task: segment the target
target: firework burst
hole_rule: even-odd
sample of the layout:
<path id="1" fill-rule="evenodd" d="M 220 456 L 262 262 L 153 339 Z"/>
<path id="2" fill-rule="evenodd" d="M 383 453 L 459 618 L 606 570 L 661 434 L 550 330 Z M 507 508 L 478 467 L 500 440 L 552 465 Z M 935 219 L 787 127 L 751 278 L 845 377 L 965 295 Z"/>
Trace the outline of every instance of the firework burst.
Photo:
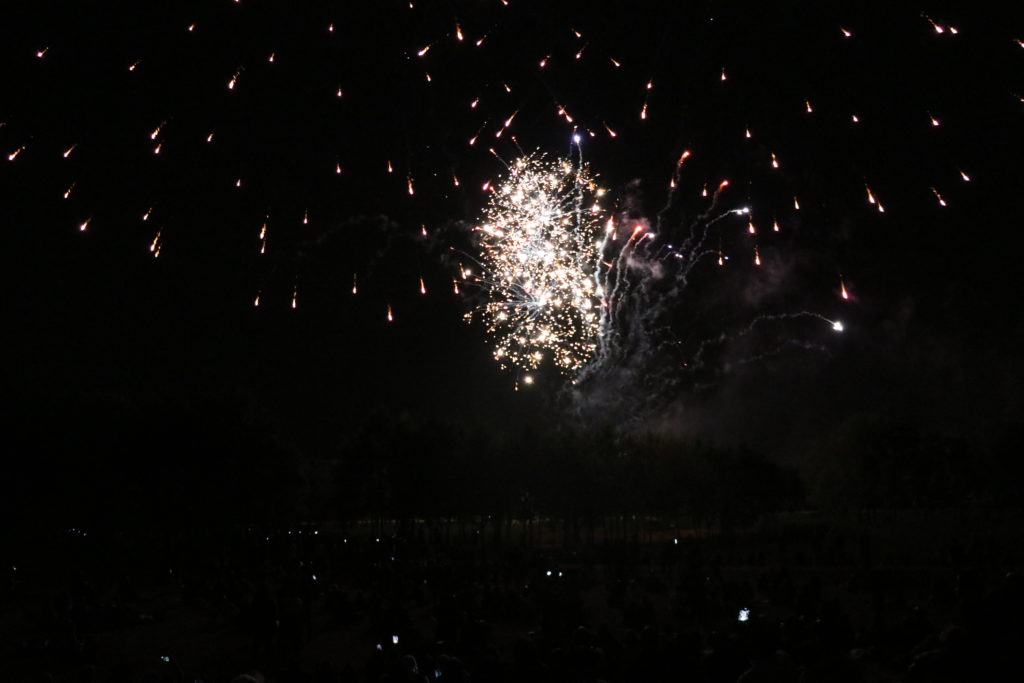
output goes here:
<path id="1" fill-rule="evenodd" d="M 495 186 L 478 231 L 483 275 L 478 281 L 487 293 L 487 301 L 482 307 L 482 316 L 495 342 L 494 356 L 503 367 L 532 371 L 548 358 L 565 374 L 577 373 L 595 353 L 601 322 L 600 310 L 602 291 L 595 276 L 603 246 L 599 237 L 601 213 L 598 198 L 602 193 L 581 160 L 575 163 L 566 159 L 550 160 L 541 155 L 524 156 L 511 164 L 506 178 Z"/>

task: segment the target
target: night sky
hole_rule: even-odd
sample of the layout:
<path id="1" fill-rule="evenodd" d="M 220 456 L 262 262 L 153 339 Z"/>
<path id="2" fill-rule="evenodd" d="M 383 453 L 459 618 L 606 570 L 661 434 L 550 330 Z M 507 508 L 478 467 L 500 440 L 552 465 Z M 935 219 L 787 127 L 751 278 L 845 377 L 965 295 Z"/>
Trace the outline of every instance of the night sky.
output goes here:
<path id="1" fill-rule="evenodd" d="M 690 149 L 669 217 L 684 226 L 708 207 L 700 189 L 729 179 L 720 208 L 751 207 L 762 265 L 756 268 L 745 217 L 730 218 L 719 234 L 729 265 L 703 269 L 687 297 L 663 301 L 680 354 L 663 356 L 681 367 L 702 341 L 743 327 L 759 315 L 810 311 L 846 326 L 838 335 L 819 319 L 772 325 L 770 335 L 725 345 L 697 377 L 681 369 L 654 380 L 642 364 L 587 391 L 645 402 L 642 411 L 610 401 L 602 420 L 751 445 L 795 458 L 853 414 L 901 415 L 939 432 L 980 439 L 1021 420 L 1020 219 L 1024 57 L 1022 17 L 979 5 L 808 3 L 802 8 L 711 2 L 475 2 L 285 3 L 219 0 L 169 3 L 22 3 L 4 10 L 5 37 L 0 49 L 0 218 L 3 234 L 5 386 L 18 407 L 7 416 L 12 425 L 41 422 L 43 430 L 108 429 L 179 403 L 231 405 L 303 448 L 336 443 L 371 415 L 407 413 L 500 431 L 581 414 L 557 372 L 542 368 L 535 385 L 515 391 L 516 374 L 499 369 L 483 326 L 462 321 L 481 296 L 468 281 L 457 296 L 451 286 L 487 199 L 483 183 L 501 179 L 503 164 L 524 150 L 569 155 L 574 130 L 582 135 L 582 153 L 625 220 L 651 220 L 662 209 L 680 153 Z"/>

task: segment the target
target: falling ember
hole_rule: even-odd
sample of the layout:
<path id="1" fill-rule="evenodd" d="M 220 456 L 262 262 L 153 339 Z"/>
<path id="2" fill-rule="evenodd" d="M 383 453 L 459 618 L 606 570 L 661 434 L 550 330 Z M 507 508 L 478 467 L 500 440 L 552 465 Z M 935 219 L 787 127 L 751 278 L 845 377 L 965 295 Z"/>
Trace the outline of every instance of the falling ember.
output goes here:
<path id="1" fill-rule="evenodd" d="M 261 292 L 258 292 L 254 300 L 254 307 L 259 307 L 260 303 L 261 296 Z"/>
<path id="2" fill-rule="evenodd" d="M 432 82 L 432 78 L 429 72 L 425 72 L 425 78 L 428 83 Z"/>
<path id="3" fill-rule="evenodd" d="M 771 153 L 771 162 L 772 168 L 777 169 L 779 168 L 779 163 L 774 153 Z"/>
<path id="4" fill-rule="evenodd" d="M 76 143 L 63 152 L 63 158 L 68 158 L 72 151 L 77 147 L 77 143 Z"/>
<path id="5" fill-rule="evenodd" d="M 720 80 L 723 82 L 727 80 L 727 77 L 725 68 L 723 67 L 721 71 Z"/>
<path id="6" fill-rule="evenodd" d="M 840 276 L 840 294 L 842 299 L 847 300 L 849 299 L 848 291 L 846 289 L 844 280 Z"/>
<path id="7" fill-rule="evenodd" d="M 754 263 L 756 266 L 760 266 L 762 264 L 759 253 L 759 252 L 756 246 L 754 252 Z"/>
<path id="8" fill-rule="evenodd" d="M 805 100 L 805 103 L 806 113 L 813 113 L 813 109 L 811 104 L 809 100 Z"/>
<path id="9" fill-rule="evenodd" d="M 929 114 L 929 118 L 932 126 L 937 128 L 940 124 L 940 123 L 935 117 Z"/>
<path id="10" fill-rule="evenodd" d="M 387 309 L 387 314 L 386 318 L 389 323 L 394 321 L 392 320 L 394 320 L 392 308 L 390 304 L 388 304 Z"/>
<path id="11" fill-rule="evenodd" d="M 947 206 L 946 202 L 938 191 L 934 187 L 930 187 L 931 190 L 935 196 L 940 206 L 945 207 Z"/>
<path id="12" fill-rule="evenodd" d="M 970 177 L 967 173 L 962 170 L 958 170 L 964 182 L 970 182 L 971 178 Z"/>
<path id="13" fill-rule="evenodd" d="M 931 25 L 936 34 L 942 34 L 944 31 L 943 27 L 934 21 L 926 14 L 922 13 L 921 16 L 927 20 Z"/>
<path id="14" fill-rule="evenodd" d="M 293 296 L 291 302 L 291 307 L 293 310 L 297 308 L 297 285 L 296 285 L 293 290 Z"/>
<path id="15" fill-rule="evenodd" d="M 482 190 L 486 192 L 490 190 L 491 188 L 491 181 L 486 181 L 482 186 Z"/>
<path id="16" fill-rule="evenodd" d="M 343 94 L 342 88 L 338 87 L 336 91 L 336 97 L 338 98 L 342 98 Z"/>
<path id="17" fill-rule="evenodd" d="M 794 196 L 793 200 L 794 210 L 800 210 L 800 205 L 798 200 L 796 196 Z"/>
<path id="18" fill-rule="evenodd" d="M 510 87 L 507 83 L 503 83 L 503 86 L 507 93 L 511 93 L 511 91 L 512 91 Z"/>
<path id="19" fill-rule="evenodd" d="M 461 42 L 462 41 L 464 40 L 464 36 L 462 32 L 460 24 L 456 24 L 456 36 L 457 40 Z"/>
<path id="20" fill-rule="evenodd" d="M 460 183 L 458 177 L 453 172 L 453 183 L 455 187 L 459 187 Z"/>
<path id="21" fill-rule="evenodd" d="M 457 280 L 453 279 L 453 290 L 454 294 L 458 295 L 460 292 Z"/>
<path id="22" fill-rule="evenodd" d="M 877 206 L 878 210 L 880 213 L 884 213 L 885 211 L 884 207 L 881 202 L 877 202 Z"/>
<path id="23" fill-rule="evenodd" d="M 303 225 L 307 225 L 309 222 L 309 214 L 308 209 L 306 209 L 303 216 L 302 223 Z"/>
<path id="24" fill-rule="evenodd" d="M 842 322 L 838 321 L 833 321 L 832 324 L 832 329 L 837 332 L 842 332 L 844 329 Z"/>
<path id="25" fill-rule="evenodd" d="M 193 32 L 195 28 L 196 25 L 194 24 L 190 24 L 187 28 L 187 29 L 189 32 Z"/>
<path id="26" fill-rule="evenodd" d="M 334 24 L 332 23 L 330 23 L 327 30 L 328 30 L 329 33 L 333 33 L 334 31 Z"/>
<path id="27" fill-rule="evenodd" d="M 419 290 L 421 295 L 425 295 L 426 294 L 426 290 L 424 280 L 422 276 L 420 276 L 419 281 Z"/>
<path id="28" fill-rule="evenodd" d="M 876 199 L 871 190 L 866 184 L 865 186 L 865 190 L 866 188 L 868 202 L 873 205 L 876 204 Z"/>
<path id="29" fill-rule="evenodd" d="M 153 151 L 154 155 L 159 155 L 160 152 L 162 148 L 162 142 L 156 145 Z"/>
<path id="30" fill-rule="evenodd" d="M 151 214 L 152 214 L 153 208 L 151 207 L 142 215 L 141 220 L 143 221 L 147 221 Z"/>
<path id="31" fill-rule="evenodd" d="M 79 230 L 84 232 L 86 230 L 92 219 L 92 217 L 88 218 L 79 225 Z"/>
<path id="32" fill-rule="evenodd" d="M 37 51 L 36 53 L 36 57 L 38 58 L 42 58 L 45 56 L 49 49 L 49 47 L 45 47 L 42 49 Z"/>
<path id="33" fill-rule="evenodd" d="M 155 254 L 157 251 L 162 231 L 158 231 L 150 245 L 149 250 Z"/>
<path id="34" fill-rule="evenodd" d="M 473 100 L 470 104 L 470 108 L 471 108 L 475 109 L 479 103 L 480 99 L 478 96 L 477 98 Z"/>
<path id="35" fill-rule="evenodd" d="M 621 67 L 621 63 L 616 60 L 616 59 L 609 57 L 610 60 L 613 65 L 617 68 Z"/>
<path id="36" fill-rule="evenodd" d="M 550 55 L 547 55 L 539 61 L 539 68 L 543 69 L 546 65 L 548 60 L 550 57 Z"/>
<path id="37" fill-rule="evenodd" d="M 723 252 L 719 249 L 718 254 L 717 262 L 719 266 L 724 266 L 724 256 Z"/>
<path id="38" fill-rule="evenodd" d="M 778 232 L 780 231 L 780 227 L 778 222 L 776 218 L 774 221 L 773 219 L 773 230 L 774 232 Z"/>
<path id="39" fill-rule="evenodd" d="M 752 136 L 751 132 L 749 128 L 746 128 L 745 131 L 745 138 L 748 139 L 752 138 Z"/>
<path id="40" fill-rule="evenodd" d="M 853 35 L 852 34 L 851 32 L 845 28 L 840 27 L 840 29 L 845 38 L 849 38 Z"/>
<path id="41" fill-rule="evenodd" d="M 150 136 L 151 140 L 155 140 L 159 134 L 165 122 L 161 122 L 151 133 Z"/>
<path id="42" fill-rule="evenodd" d="M 748 217 L 748 233 L 754 235 L 752 234 L 756 234 L 756 230 L 754 225 L 752 221 L 752 217 Z"/>
<path id="43" fill-rule="evenodd" d="M 857 115 L 856 114 L 852 114 L 851 117 L 853 123 L 858 123 L 859 121 L 859 119 Z"/>
<path id="44" fill-rule="evenodd" d="M 421 57 L 425 56 L 430 49 L 432 45 L 427 45 L 418 51 L 417 54 L 420 58 Z"/>
<path id="45" fill-rule="evenodd" d="M 721 192 L 724 189 L 729 185 L 729 180 L 727 179 L 723 179 L 720 183 L 718 187 L 717 192 Z"/>
<path id="46" fill-rule="evenodd" d="M 210 132 L 206 138 L 206 143 L 210 143 L 212 142 L 214 137 L 214 132 Z"/>
<path id="47" fill-rule="evenodd" d="M 484 41 L 484 39 L 487 37 L 485 33 L 485 35 L 476 41 L 475 44 L 476 47 L 480 47 Z"/>
<path id="48" fill-rule="evenodd" d="M 407 189 L 408 193 L 410 196 L 414 195 L 414 191 L 413 182 L 411 176 L 407 176 Z"/>
<path id="49" fill-rule="evenodd" d="M 64 200 L 69 199 L 71 193 L 76 184 L 77 183 L 72 183 L 63 194 L 63 198 L 66 199 Z"/>
<path id="50" fill-rule="evenodd" d="M 227 85 L 228 89 L 232 90 L 234 89 L 241 71 L 236 71 L 232 76 Z"/>
<path id="51" fill-rule="evenodd" d="M 421 224 L 421 234 L 423 237 L 427 237 L 428 235 L 427 229 L 425 225 L 426 224 Z"/>
<path id="52" fill-rule="evenodd" d="M 642 120 L 646 120 L 647 114 L 647 106 L 648 106 L 647 102 L 644 102 L 640 113 L 640 119 Z"/>
<path id="53" fill-rule="evenodd" d="M 352 286 L 351 292 L 354 296 L 358 293 L 357 278 L 357 274 L 353 273 L 352 282 Z"/>
<path id="54" fill-rule="evenodd" d="M 692 154 L 691 150 L 685 149 L 681 154 L 677 162 L 677 167 L 681 166 Z"/>
<path id="55" fill-rule="evenodd" d="M 707 183 L 705 182 L 702 187 L 701 194 L 701 196 L 706 198 L 708 196 L 708 192 Z"/>
<path id="56" fill-rule="evenodd" d="M 340 165 L 340 163 L 336 163 L 336 168 L 335 170 L 336 174 L 340 174 L 342 173 L 342 169 Z"/>
<path id="57" fill-rule="evenodd" d="M 133 72 L 137 67 L 140 63 L 141 60 L 137 60 L 130 65 L 129 64 L 128 71 Z"/>
<path id="58" fill-rule="evenodd" d="M 239 178 L 238 177 L 235 184 L 236 188 L 240 188 L 242 184 L 242 180 Z"/>
<path id="59" fill-rule="evenodd" d="M 274 63 L 276 53 L 271 53 L 268 58 L 268 62 L 270 63 Z"/>

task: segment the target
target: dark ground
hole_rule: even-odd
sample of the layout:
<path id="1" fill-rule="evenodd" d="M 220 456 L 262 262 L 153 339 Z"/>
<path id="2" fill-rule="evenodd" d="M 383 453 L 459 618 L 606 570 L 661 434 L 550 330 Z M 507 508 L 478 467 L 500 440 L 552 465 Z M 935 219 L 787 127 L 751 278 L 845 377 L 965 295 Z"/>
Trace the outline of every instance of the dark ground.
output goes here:
<path id="1" fill-rule="evenodd" d="M 683 531 L 664 519 L 605 520 L 579 539 L 556 520 L 498 524 L 465 519 L 458 523 L 296 525 L 293 529 L 204 528 L 130 535 L 79 528 L 21 538 L 5 564 L 0 613 L 0 663 L 6 680 L 87 681 L 230 681 L 250 669 L 267 681 L 979 681 L 983 671 L 1010 671 L 1024 636 L 1017 617 L 1024 605 L 1019 513 L 908 511 L 830 517 L 809 513 L 769 517 L 741 532 Z M 736 620 L 742 608 L 750 609 L 749 622 Z"/>

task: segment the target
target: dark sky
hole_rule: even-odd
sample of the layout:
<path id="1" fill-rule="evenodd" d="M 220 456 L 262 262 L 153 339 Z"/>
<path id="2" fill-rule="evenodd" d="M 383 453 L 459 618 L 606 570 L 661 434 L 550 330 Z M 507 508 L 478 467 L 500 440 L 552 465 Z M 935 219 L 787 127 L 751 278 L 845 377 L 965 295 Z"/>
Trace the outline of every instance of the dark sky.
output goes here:
<path id="1" fill-rule="evenodd" d="M 561 379 L 549 372 L 529 391 L 513 392 L 514 377 L 494 365 L 484 330 L 461 320 L 470 303 L 450 291 L 458 269 L 449 247 L 463 248 L 487 197 L 480 185 L 502 171 L 488 146 L 508 160 L 521 148 L 566 154 L 572 127 L 556 112 L 563 105 L 585 134 L 584 155 L 616 201 L 648 218 L 659 212 L 680 150 L 692 149 L 679 189 L 678 221 L 703 211 L 700 187 L 731 178 L 723 207 L 750 205 L 762 228 L 777 218 L 783 230 L 758 242 L 766 264 L 756 271 L 741 219 L 722 237 L 734 263 L 728 278 L 707 274 L 674 318 L 687 340 L 713 337 L 759 314 L 810 310 L 847 323 L 842 336 L 798 322 L 758 347 L 733 348 L 694 390 L 686 381 L 603 387 L 604 392 L 666 393 L 643 421 L 722 440 L 754 441 L 768 452 L 796 448 L 858 412 L 911 415 L 934 429 L 973 435 L 1020 417 L 1019 222 L 1024 80 L 1024 21 L 982 5 L 894 9 L 891 3 L 809 3 L 803 8 L 712 3 L 487 1 L 346 3 L 217 2 L 187 3 L 25 3 L 4 10 L 5 39 L 0 49 L 0 145 L 5 156 L 24 146 L 15 161 L 0 160 L 0 223 L 4 236 L 6 383 L 29 419 L 40 404 L 54 420 L 91 404 L 113 422 L 131 407 L 220 398 L 243 405 L 294 437 L 331 440 L 373 412 L 438 415 L 457 423 L 506 428 L 559 415 Z M 885 215 L 867 203 L 865 185 L 885 204 Z M 259 229 L 268 223 L 267 254 L 259 254 Z M 500 140 L 493 134 L 514 111 L 517 118 Z M 837 297 L 842 272 L 852 300 Z M 648 119 L 639 117 L 649 80 Z M 159 259 L 148 250 L 160 230 Z M 780 350 L 779 335 L 801 343 Z"/>

